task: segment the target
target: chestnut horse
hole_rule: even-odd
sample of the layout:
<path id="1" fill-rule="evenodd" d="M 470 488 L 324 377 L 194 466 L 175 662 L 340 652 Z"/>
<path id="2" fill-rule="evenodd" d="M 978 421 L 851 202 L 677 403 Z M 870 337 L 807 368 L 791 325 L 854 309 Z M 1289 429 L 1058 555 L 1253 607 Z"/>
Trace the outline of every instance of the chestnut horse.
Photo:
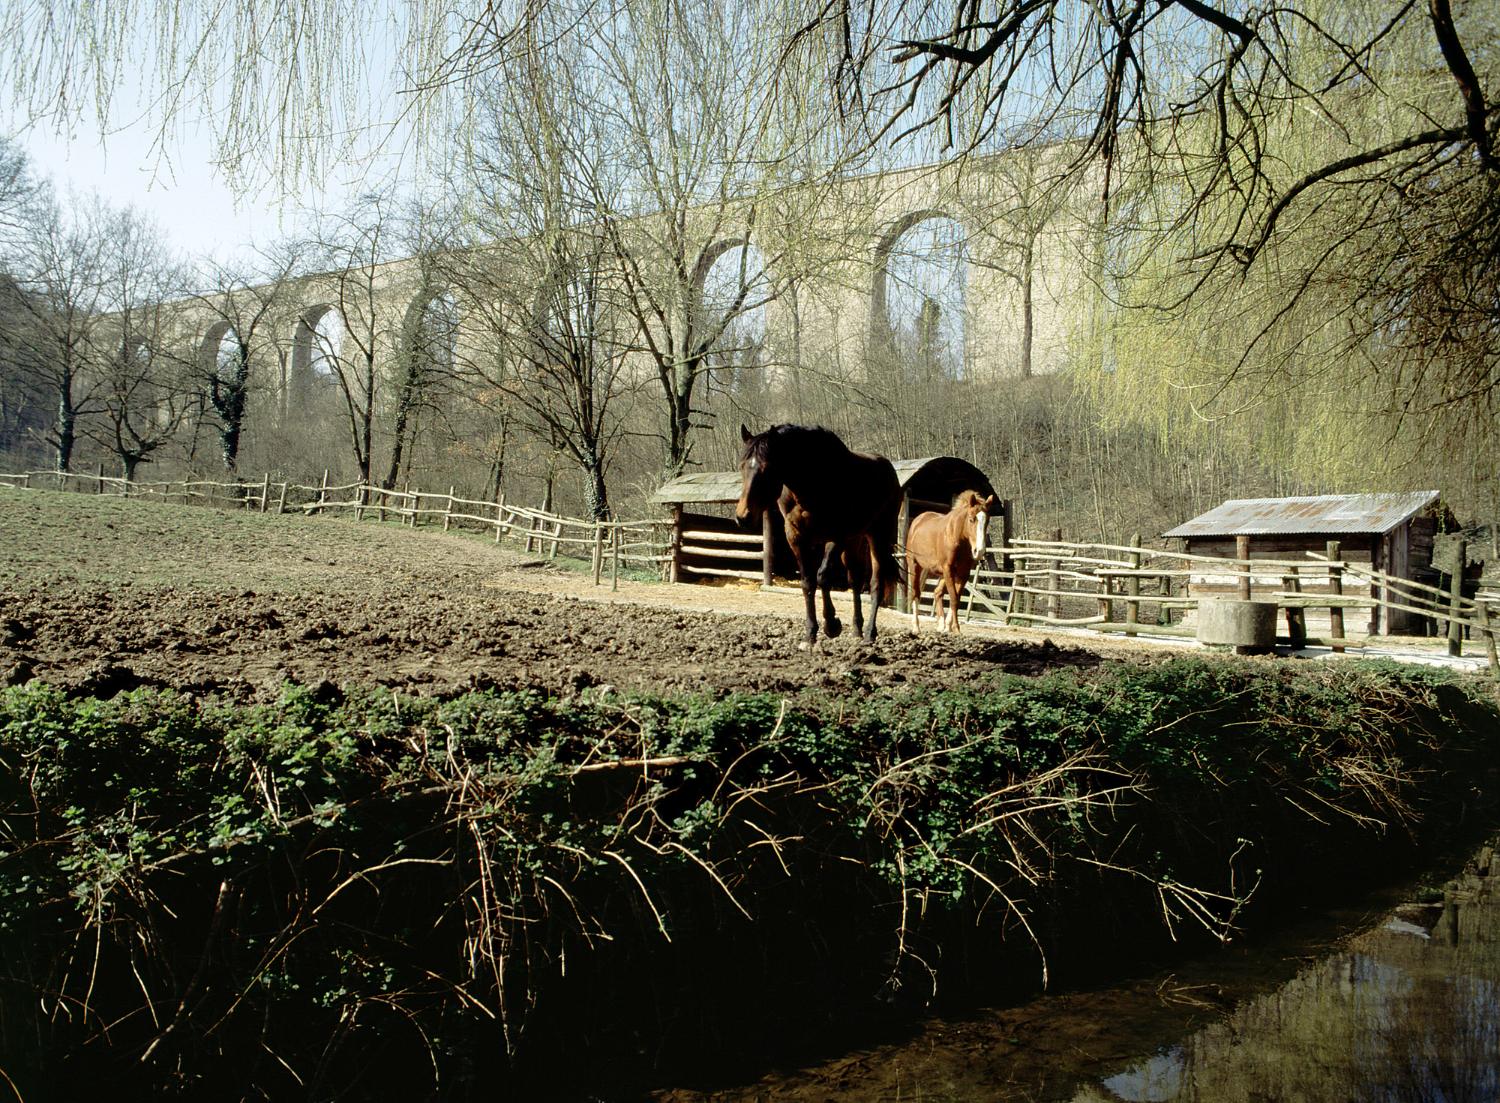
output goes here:
<path id="1" fill-rule="evenodd" d="M 741 493 L 735 514 L 742 527 L 748 527 L 774 505 L 782 510 L 786 538 L 799 564 L 806 608 L 807 648 L 817 641 L 816 589 L 822 586 L 824 633 L 831 639 L 843 630 L 834 612 L 830 596 L 831 574 L 842 560 L 854 594 L 854 624 L 868 642 L 875 638 L 877 613 L 881 600 L 893 596 L 899 583 L 899 566 L 894 551 L 902 493 L 894 467 L 887 458 L 851 452 L 833 432 L 823 428 L 780 424 L 754 436 L 742 424 Z M 858 587 L 868 579 L 871 607 L 868 623 L 864 623 Z"/>
<path id="2" fill-rule="evenodd" d="M 926 511 L 911 521 L 906 538 L 906 562 L 913 631 L 920 632 L 920 605 L 924 577 L 932 573 L 941 576 L 933 600 L 933 616 L 941 623 L 944 596 L 949 598 L 949 631 L 959 632 L 958 607 L 960 596 L 970 577 L 974 564 L 984 556 L 987 518 L 996 501 L 994 494 L 986 498 L 972 490 L 965 490 L 959 495 L 953 508 L 946 514 Z"/>

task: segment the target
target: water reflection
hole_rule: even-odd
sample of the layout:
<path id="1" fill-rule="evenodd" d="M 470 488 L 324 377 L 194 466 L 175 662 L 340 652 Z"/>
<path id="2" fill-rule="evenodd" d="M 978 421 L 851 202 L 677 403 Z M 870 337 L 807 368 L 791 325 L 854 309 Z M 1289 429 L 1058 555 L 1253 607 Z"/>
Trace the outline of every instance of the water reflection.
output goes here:
<path id="1" fill-rule="evenodd" d="M 1342 951 L 1310 965 L 1277 991 L 1247 1000 L 1228 1017 L 1073 1094 L 1073 1103 L 1162 1103 L 1383 1100 L 1491 1103 L 1500 1098 L 1500 912 L 1487 877 L 1472 873 L 1450 886 L 1443 906 L 1404 908 L 1375 928 L 1352 939 Z"/>
<path id="2" fill-rule="evenodd" d="M 1500 908 L 1491 872 L 1491 851 L 1487 847 L 1446 890 L 1442 904 L 1401 906 L 1328 952 L 1326 941 L 1267 945 L 1180 967 L 1171 977 L 1141 980 L 1098 991 L 1057 995 L 957 1022 L 932 1022 L 906 1044 L 850 1053 L 825 1065 L 769 1076 L 757 1084 L 728 1091 L 671 1091 L 656 1096 L 662 1102 L 721 1101 L 946 1103 L 1019 1100 L 1082 1103 L 1346 1103 L 1351 1100 L 1492 1103 L 1500 1099 Z"/>

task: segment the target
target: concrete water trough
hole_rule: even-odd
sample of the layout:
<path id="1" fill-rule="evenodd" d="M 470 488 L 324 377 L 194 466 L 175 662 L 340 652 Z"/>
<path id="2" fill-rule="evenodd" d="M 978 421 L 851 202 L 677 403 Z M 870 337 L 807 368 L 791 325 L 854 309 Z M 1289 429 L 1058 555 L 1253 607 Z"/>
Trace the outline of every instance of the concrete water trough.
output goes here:
<path id="1" fill-rule="evenodd" d="M 1203 597 L 1199 603 L 1197 622 L 1197 640 L 1205 645 L 1233 647 L 1238 654 L 1266 653 L 1272 650 L 1275 643 L 1277 608 L 1276 602 L 1224 597 Z"/>

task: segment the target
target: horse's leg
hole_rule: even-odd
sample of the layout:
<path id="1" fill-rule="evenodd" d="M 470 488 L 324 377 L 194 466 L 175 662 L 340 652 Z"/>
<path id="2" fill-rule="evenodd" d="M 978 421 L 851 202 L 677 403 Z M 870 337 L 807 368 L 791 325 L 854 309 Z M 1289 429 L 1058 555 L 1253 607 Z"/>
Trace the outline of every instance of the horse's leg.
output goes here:
<path id="1" fill-rule="evenodd" d="M 876 635 L 876 622 L 885 583 L 881 558 L 875 551 L 874 544 L 869 543 L 870 561 L 870 614 L 863 636 L 866 642 L 873 642 Z M 858 609 L 859 598 L 856 590 L 855 602 Z"/>
<path id="2" fill-rule="evenodd" d="M 853 622 L 857 636 L 863 634 L 864 621 L 861 598 L 861 588 L 860 579 L 856 567 L 861 561 L 860 556 L 867 551 L 864 541 L 857 541 L 851 546 L 846 545 L 844 552 L 844 560 L 853 602 Z"/>
<path id="3" fill-rule="evenodd" d="M 825 544 L 822 562 L 817 573 L 817 583 L 821 587 L 825 635 L 831 640 L 842 633 L 842 625 L 836 616 L 831 599 L 830 586 L 831 580 L 830 575 L 840 550 L 838 545 L 834 543 Z"/>
<path id="4" fill-rule="evenodd" d="M 795 549 L 802 578 L 802 586 L 805 604 L 806 624 L 806 640 L 800 647 L 811 650 L 815 646 L 817 638 L 817 622 L 815 606 L 818 570 L 811 550 L 799 544 Z"/>
<path id="5" fill-rule="evenodd" d="M 944 604 L 947 594 L 947 573 L 945 571 L 938 575 L 938 583 L 933 596 L 933 617 L 938 630 L 942 631 L 944 627 Z"/>
<path id="6" fill-rule="evenodd" d="M 958 613 L 963 587 L 963 583 L 956 575 L 952 575 L 949 580 L 950 592 L 950 628 L 953 633 L 960 633 L 960 625 Z"/>

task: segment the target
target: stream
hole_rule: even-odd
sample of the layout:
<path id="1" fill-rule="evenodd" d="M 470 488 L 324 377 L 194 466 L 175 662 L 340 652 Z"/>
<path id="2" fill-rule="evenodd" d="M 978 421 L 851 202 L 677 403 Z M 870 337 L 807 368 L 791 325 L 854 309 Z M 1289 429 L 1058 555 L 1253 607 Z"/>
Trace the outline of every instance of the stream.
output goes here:
<path id="1" fill-rule="evenodd" d="M 822 1064 L 774 1073 L 753 1084 L 728 1090 L 675 1089 L 652 1097 L 660 1103 L 787 1101 L 794 1103 L 946 1103 L 1025 1100 L 1035 1103 L 1283 1103 L 1346 1103 L 1353 1100 L 1494 1103 L 1500 1095 L 1500 858 L 1493 843 L 1480 849 L 1432 903 L 1410 903 L 1386 895 L 1361 907 L 1320 913 L 1276 935 L 1148 977 L 1100 989 L 1046 996 L 1018 1006 L 925 1023 L 903 1041 L 839 1056 Z"/>

